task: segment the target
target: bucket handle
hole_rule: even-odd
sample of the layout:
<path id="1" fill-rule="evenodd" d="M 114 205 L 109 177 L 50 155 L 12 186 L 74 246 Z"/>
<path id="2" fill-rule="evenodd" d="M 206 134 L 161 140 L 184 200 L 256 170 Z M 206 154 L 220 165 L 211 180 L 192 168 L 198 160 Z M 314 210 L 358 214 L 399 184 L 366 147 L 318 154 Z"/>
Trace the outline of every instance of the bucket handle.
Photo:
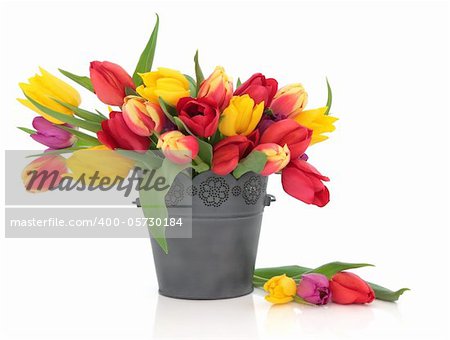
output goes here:
<path id="1" fill-rule="evenodd" d="M 264 205 L 266 206 L 270 206 L 272 202 L 275 202 L 276 201 L 276 197 L 275 196 L 270 194 L 266 194 L 264 201 Z"/>

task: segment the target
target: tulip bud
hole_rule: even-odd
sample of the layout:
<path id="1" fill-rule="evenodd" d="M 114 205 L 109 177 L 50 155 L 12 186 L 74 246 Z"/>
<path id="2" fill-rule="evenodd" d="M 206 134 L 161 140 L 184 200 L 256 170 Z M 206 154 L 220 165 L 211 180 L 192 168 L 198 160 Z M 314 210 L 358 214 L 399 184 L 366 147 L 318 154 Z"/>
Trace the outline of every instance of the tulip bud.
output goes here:
<path id="1" fill-rule="evenodd" d="M 282 185 L 285 192 L 294 197 L 308 204 L 313 204 L 320 207 L 325 206 L 329 201 L 329 192 L 327 187 L 321 181 L 329 181 L 329 178 L 320 174 L 318 170 L 302 159 L 291 159 L 291 161 L 282 171 Z"/>
<path id="2" fill-rule="evenodd" d="M 48 147 L 53 150 L 62 149 L 72 146 L 76 140 L 76 137 L 69 132 L 64 130 L 60 128 L 56 125 L 48 121 L 42 117 L 34 117 L 32 125 L 36 129 L 36 133 L 30 135 L 34 140 Z M 68 126 L 66 123 L 64 126 Z"/>
<path id="3" fill-rule="evenodd" d="M 331 296 L 328 279 L 325 275 L 314 273 L 304 274 L 301 279 L 297 287 L 297 295 L 307 302 L 318 305 L 323 305 L 327 304 Z"/>
<path id="4" fill-rule="evenodd" d="M 214 102 L 221 111 L 228 106 L 230 100 L 233 94 L 233 83 L 226 74 L 224 68 L 220 66 L 217 66 L 212 74 L 206 79 L 202 83 L 199 90 L 197 97 L 200 98 L 207 98 Z"/>
<path id="5" fill-rule="evenodd" d="M 223 139 L 214 145 L 213 151 L 213 155 L 211 171 L 218 175 L 222 176 L 226 176 L 234 170 L 238 164 L 239 160 L 246 156 L 254 146 L 255 142 L 244 136 L 237 135 L 235 136 L 227 137 Z"/>
<path id="6" fill-rule="evenodd" d="M 135 134 L 128 126 L 126 123 L 122 112 L 111 111 L 108 119 L 101 122 L 102 129 L 96 133 L 99 141 L 110 149 L 121 149 L 145 152 L 150 147 L 150 138 Z"/>
<path id="7" fill-rule="evenodd" d="M 226 136 L 242 135 L 247 136 L 253 132 L 261 119 L 264 108 L 264 103 L 255 104 L 254 100 L 247 94 L 244 95 L 232 97 L 228 106 L 223 112 L 219 124 L 219 129 L 222 134 Z"/>
<path id="8" fill-rule="evenodd" d="M 375 294 L 373 290 L 368 283 L 363 280 L 358 276 L 352 273 L 348 272 L 341 272 L 336 274 L 335 274 L 330 282 L 330 286 L 332 294 L 332 302 L 340 304 L 358 304 L 371 303 L 375 298 Z"/>
<path id="9" fill-rule="evenodd" d="M 46 154 L 34 160 L 23 169 L 22 176 L 22 180 L 26 190 L 34 193 L 39 192 L 44 192 L 56 188 L 59 184 L 63 177 L 67 172 L 67 168 L 65 163 L 65 159 L 59 155 Z"/>
<path id="10" fill-rule="evenodd" d="M 265 143 L 256 146 L 253 150 L 259 151 L 265 153 L 267 160 L 263 170 L 259 173 L 263 176 L 267 176 L 276 172 L 280 171 L 289 163 L 290 159 L 290 151 L 286 144 L 282 148 L 280 145 L 273 143 Z"/>
<path id="11" fill-rule="evenodd" d="M 184 164 L 190 162 L 197 157 L 199 150 L 199 146 L 198 142 L 195 137 L 191 136 L 185 136 L 182 132 L 178 131 L 170 131 L 161 135 L 159 139 L 157 147 L 161 148 L 165 156 L 173 162 L 177 164 Z"/>
<path id="12" fill-rule="evenodd" d="M 275 276 L 268 280 L 264 285 L 264 290 L 270 294 L 264 297 L 268 301 L 275 304 L 281 304 L 293 301 L 296 293 L 296 285 L 295 281 L 291 278 L 284 274 L 279 276 Z"/>
<path id="13" fill-rule="evenodd" d="M 240 96 L 246 94 L 248 94 L 254 101 L 257 104 L 264 102 L 264 107 L 270 107 L 273 98 L 277 91 L 278 85 L 277 81 L 272 78 L 267 78 L 260 73 L 256 73 L 243 83 L 237 88 L 234 94 L 236 96 Z"/>
<path id="14" fill-rule="evenodd" d="M 210 137 L 216 132 L 220 114 L 218 109 L 215 103 L 206 98 L 199 98 L 197 99 L 189 97 L 185 97 L 180 99 L 177 105 L 178 116 L 192 133 L 199 137 Z"/>
<path id="15" fill-rule="evenodd" d="M 54 99 L 78 107 L 81 102 L 80 94 L 72 87 L 63 81 L 41 68 L 40 69 L 41 75 L 36 75 L 29 79 L 29 83 L 20 83 L 19 85 L 23 92 L 29 97 L 40 104 L 52 110 L 69 115 L 73 115 L 73 111 L 55 101 Z M 63 124 L 65 123 L 52 117 L 37 108 L 28 100 L 19 98 L 18 101 L 39 114 L 49 121 L 56 124 Z"/>
<path id="16" fill-rule="evenodd" d="M 136 90 L 139 95 L 153 103 L 158 103 L 158 99 L 161 97 L 164 101 L 173 106 L 177 105 L 179 99 L 185 97 L 189 97 L 190 95 L 189 82 L 184 75 L 178 71 L 162 67 L 154 71 L 140 74 L 144 84 L 138 87 Z"/>
<path id="17" fill-rule="evenodd" d="M 310 144 L 312 133 L 312 131 L 302 126 L 290 119 L 285 119 L 273 123 L 265 129 L 261 136 L 260 143 L 275 143 L 279 145 L 287 145 L 290 151 L 290 156 L 292 160 L 296 159 L 302 155 Z"/>
<path id="18" fill-rule="evenodd" d="M 135 86 L 132 79 L 122 67 L 116 64 L 106 61 L 102 62 L 96 61 L 90 62 L 90 78 L 96 94 L 99 99 L 104 103 L 110 105 L 121 106 L 126 95 L 125 91 L 127 87 L 135 89 Z"/>
<path id="19" fill-rule="evenodd" d="M 123 117 L 128 127 L 136 134 L 140 136 L 150 136 L 155 130 L 158 134 L 162 130 L 164 123 L 165 116 L 160 107 L 156 103 L 151 103 L 140 97 L 134 96 L 127 96 L 122 107 Z"/>
<path id="20" fill-rule="evenodd" d="M 275 115 L 286 118 L 287 117 L 291 117 L 299 113 L 303 110 L 307 103 L 308 96 L 307 93 L 301 84 L 297 83 L 295 84 L 288 85 L 278 90 L 272 101 L 270 108 Z"/>

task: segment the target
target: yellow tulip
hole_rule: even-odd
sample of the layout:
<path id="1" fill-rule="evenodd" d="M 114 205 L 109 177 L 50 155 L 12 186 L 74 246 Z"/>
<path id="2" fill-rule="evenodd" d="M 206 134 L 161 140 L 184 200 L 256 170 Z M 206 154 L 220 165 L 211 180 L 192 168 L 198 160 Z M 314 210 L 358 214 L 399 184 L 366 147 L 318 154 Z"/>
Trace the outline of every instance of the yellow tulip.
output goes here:
<path id="1" fill-rule="evenodd" d="M 253 99 L 247 94 L 244 95 L 232 97 L 228 106 L 222 113 L 219 124 L 219 129 L 222 134 L 226 136 L 242 135 L 246 136 L 252 133 L 261 119 L 264 108 L 264 101 L 256 105 Z"/>
<path id="2" fill-rule="evenodd" d="M 155 71 L 139 74 L 143 80 L 144 84 L 138 87 L 136 90 L 139 95 L 153 103 L 158 103 L 158 98 L 161 97 L 164 101 L 173 106 L 176 106 L 180 98 L 190 96 L 189 83 L 185 76 L 178 71 L 167 68 L 160 67 Z"/>
<path id="3" fill-rule="evenodd" d="M 79 107 L 81 100 L 79 93 L 72 87 L 63 81 L 59 79 L 42 68 L 40 68 L 41 75 L 36 74 L 34 77 L 29 78 L 28 83 L 20 83 L 19 86 L 26 95 L 40 104 L 48 108 L 61 113 L 69 115 L 73 115 L 73 111 L 57 103 L 52 99 L 56 99 L 61 101 Z M 57 124 L 62 124 L 65 123 L 46 114 L 37 108 L 29 101 L 18 97 L 18 101 L 29 108 L 33 110 L 51 122 Z"/>
<path id="4" fill-rule="evenodd" d="M 291 278 L 284 275 L 275 276 L 268 280 L 264 285 L 264 290 L 270 294 L 264 297 L 268 301 L 275 304 L 281 304 L 293 301 L 296 294 L 296 285 L 295 281 Z"/>
<path id="5" fill-rule="evenodd" d="M 324 114 L 326 113 L 327 106 L 316 109 L 305 110 L 290 118 L 292 118 L 301 125 L 308 128 L 313 131 L 312 138 L 310 145 L 327 140 L 328 136 L 322 134 L 327 133 L 334 131 L 336 127 L 332 124 L 338 120 L 338 118 Z"/>
<path id="6" fill-rule="evenodd" d="M 67 159 L 66 164 L 72 173 L 69 176 L 75 179 L 78 179 L 84 175 L 84 178 L 87 183 L 91 182 L 89 177 L 94 176 L 96 172 L 98 172 L 96 181 L 94 181 L 94 185 L 98 185 L 102 178 L 108 177 L 112 181 L 108 185 L 112 184 L 114 180 L 118 177 L 126 178 L 129 172 L 134 167 L 134 162 L 113 150 L 108 149 L 106 146 L 102 145 L 76 151 Z"/>

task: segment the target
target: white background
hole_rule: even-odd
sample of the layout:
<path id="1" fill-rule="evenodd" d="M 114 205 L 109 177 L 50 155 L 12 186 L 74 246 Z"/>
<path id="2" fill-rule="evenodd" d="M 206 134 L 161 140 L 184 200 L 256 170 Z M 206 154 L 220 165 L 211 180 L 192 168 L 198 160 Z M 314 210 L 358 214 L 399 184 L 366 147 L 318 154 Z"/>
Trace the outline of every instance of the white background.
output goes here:
<path id="1" fill-rule="evenodd" d="M 209 73 L 216 64 L 223 65 L 229 74 L 244 79 L 256 71 L 277 78 L 280 84 L 302 82 L 310 94 L 310 109 L 326 102 L 325 76 L 329 77 L 334 93 L 332 113 L 340 118 L 330 139 L 309 149 L 310 162 L 330 178 L 331 203 L 323 209 L 305 205 L 284 194 L 277 176 L 270 179 L 269 192 L 277 196 L 278 201 L 266 210 L 261 234 L 257 267 L 296 264 L 313 267 L 334 260 L 374 263 L 377 267 L 356 271 L 365 278 L 394 289 L 406 286 L 412 288 L 395 304 L 376 302 L 369 306 L 330 306 L 322 308 L 305 307 L 293 304 L 273 307 L 264 301 L 262 292 L 233 300 L 201 302 L 174 300 L 158 296 L 150 244 L 144 239 L 0 239 L 2 339 L 72 339 L 225 338 L 368 339 L 438 339 L 448 337 L 449 245 L 449 118 L 449 16 L 447 3 L 421 2 L 239 2 L 165 3 L 141 2 L 13 2 L 1 4 L 0 84 L 2 149 L 40 148 L 27 135 L 17 130 L 15 126 L 30 126 L 33 114 L 15 101 L 20 94 L 17 84 L 35 73 L 39 65 L 54 73 L 60 67 L 78 74 L 88 74 L 89 60 L 108 60 L 119 63 L 131 73 L 154 24 L 154 11 L 161 15 L 160 33 L 154 66 L 167 66 L 193 74 L 193 56 L 197 47 L 204 72 Z M 99 101 L 81 88 L 85 108 L 105 108 Z"/>

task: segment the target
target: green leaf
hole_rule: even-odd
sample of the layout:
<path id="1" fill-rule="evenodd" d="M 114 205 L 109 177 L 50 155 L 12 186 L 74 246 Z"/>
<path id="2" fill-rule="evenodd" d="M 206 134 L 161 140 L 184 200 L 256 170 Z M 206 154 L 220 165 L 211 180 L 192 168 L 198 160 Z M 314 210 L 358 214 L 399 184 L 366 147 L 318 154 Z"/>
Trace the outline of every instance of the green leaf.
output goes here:
<path id="1" fill-rule="evenodd" d="M 190 96 L 194 98 L 197 96 L 197 86 L 195 80 L 190 76 L 186 74 L 184 74 L 189 83 Z"/>
<path id="2" fill-rule="evenodd" d="M 104 119 L 104 118 L 95 113 L 79 108 L 68 103 L 63 102 L 55 98 L 52 98 L 54 101 L 67 108 L 73 111 L 75 115 L 83 119 L 94 122 L 101 123 Z"/>
<path id="3" fill-rule="evenodd" d="M 195 69 L 196 78 L 197 90 L 200 88 L 201 84 L 204 80 L 204 76 L 201 68 L 199 64 L 198 55 L 198 49 L 194 57 Z"/>
<path id="4" fill-rule="evenodd" d="M 104 119 L 108 119 L 108 117 L 107 117 L 100 112 L 99 110 L 95 110 L 99 116 L 100 116 Z"/>
<path id="5" fill-rule="evenodd" d="M 137 65 L 133 75 L 133 80 L 136 87 L 141 85 L 143 82 L 142 78 L 140 77 L 138 73 L 142 73 L 149 72 L 152 66 L 155 53 L 156 46 L 159 26 L 159 17 L 156 13 L 156 22 L 152 33 L 140 57 Z"/>
<path id="6" fill-rule="evenodd" d="M 42 105 L 31 98 L 25 94 L 24 94 L 27 99 L 37 108 L 46 114 L 56 119 L 61 121 L 87 130 L 92 132 L 96 132 L 101 129 L 101 125 L 98 123 L 91 122 L 72 117 L 71 115 L 63 114 L 48 108 Z"/>
<path id="7" fill-rule="evenodd" d="M 130 96 L 130 95 L 134 96 L 138 96 L 138 94 L 134 89 L 130 87 L 126 87 L 125 90 L 125 92 L 126 96 Z"/>
<path id="8" fill-rule="evenodd" d="M 327 90 L 328 94 L 327 103 L 326 102 L 327 109 L 325 113 L 323 114 L 328 115 L 331 108 L 332 102 L 332 91 L 328 80 L 326 77 L 327 86 Z"/>
<path id="9" fill-rule="evenodd" d="M 167 103 L 160 97 L 159 96 L 158 100 L 161 108 L 165 114 L 168 119 L 173 123 L 176 124 L 174 117 L 178 115 L 177 114 L 176 108 L 175 108 Z"/>
<path id="10" fill-rule="evenodd" d="M 265 165 L 267 161 L 267 157 L 265 153 L 260 151 L 252 151 L 247 157 L 241 160 L 236 168 L 233 172 L 233 176 L 238 179 L 246 173 L 251 172 L 259 173 L 263 170 Z"/>
<path id="11" fill-rule="evenodd" d="M 367 282 L 371 286 L 375 293 L 376 299 L 384 301 L 392 302 L 397 301 L 402 294 L 406 291 L 411 290 L 408 288 L 402 288 L 396 291 L 393 291 L 386 288 L 373 283 Z"/>
<path id="12" fill-rule="evenodd" d="M 292 266 L 273 267 L 256 269 L 254 273 L 253 279 L 253 283 L 255 287 L 262 287 L 266 281 L 268 281 L 271 277 L 280 275 L 285 274 L 290 277 L 294 278 L 299 278 L 304 273 L 309 272 L 310 268 L 303 267 L 296 265 L 290 265 Z"/>
<path id="13" fill-rule="evenodd" d="M 238 76 L 236 87 L 237 89 L 240 85 L 241 86 L 242 83 L 240 78 Z"/>
<path id="14" fill-rule="evenodd" d="M 101 145 L 97 138 L 94 137 L 82 132 L 72 128 L 66 127 L 68 126 L 59 125 L 58 127 L 73 134 L 74 135 L 78 138 L 82 140 L 88 144 L 83 144 L 92 146 Z"/>
<path id="15" fill-rule="evenodd" d="M 36 154 L 34 154 L 26 156 L 26 158 L 37 157 L 45 155 L 56 155 L 68 153 L 71 153 L 78 150 L 85 149 L 87 148 L 83 146 L 79 146 L 81 147 L 72 147 L 63 149 L 47 151 Z"/>
<path id="16" fill-rule="evenodd" d="M 142 164 L 144 169 L 156 169 L 162 166 L 163 159 L 157 156 L 154 151 L 148 151 L 144 154 L 129 150 L 122 150 L 120 149 L 115 151 L 124 156 Z"/>
<path id="17" fill-rule="evenodd" d="M 64 75 L 78 84 L 82 86 L 92 92 L 95 93 L 94 90 L 92 83 L 89 77 L 85 76 L 79 76 L 64 70 L 60 69 L 58 70 Z"/>
<path id="18" fill-rule="evenodd" d="M 168 213 L 165 202 L 165 197 L 170 188 L 170 187 L 163 190 L 146 190 L 142 189 L 139 191 L 140 201 L 143 211 L 145 217 L 163 220 L 168 217 Z M 156 169 L 154 173 L 154 178 L 162 177 L 166 179 L 165 185 L 171 185 L 179 172 L 190 166 L 190 164 L 179 165 L 173 163 L 167 159 L 164 159 L 160 168 Z M 168 244 L 165 235 L 165 226 L 155 226 L 150 226 L 149 229 L 150 234 L 155 240 L 166 254 L 168 253 Z M 144 179 L 142 183 L 146 183 L 151 173 L 150 171 L 144 175 Z"/>
<path id="19" fill-rule="evenodd" d="M 350 269 L 354 269 L 369 266 L 373 266 L 372 264 L 362 263 L 352 263 L 338 262 L 339 261 L 335 262 L 328 263 L 316 268 L 309 271 L 311 273 L 317 273 L 322 274 L 326 276 L 330 279 L 335 274 L 342 271 Z"/>
<path id="20" fill-rule="evenodd" d="M 35 130 L 24 127 L 16 127 L 19 129 L 31 135 L 31 134 L 35 134 L 36 132 Z"/>

